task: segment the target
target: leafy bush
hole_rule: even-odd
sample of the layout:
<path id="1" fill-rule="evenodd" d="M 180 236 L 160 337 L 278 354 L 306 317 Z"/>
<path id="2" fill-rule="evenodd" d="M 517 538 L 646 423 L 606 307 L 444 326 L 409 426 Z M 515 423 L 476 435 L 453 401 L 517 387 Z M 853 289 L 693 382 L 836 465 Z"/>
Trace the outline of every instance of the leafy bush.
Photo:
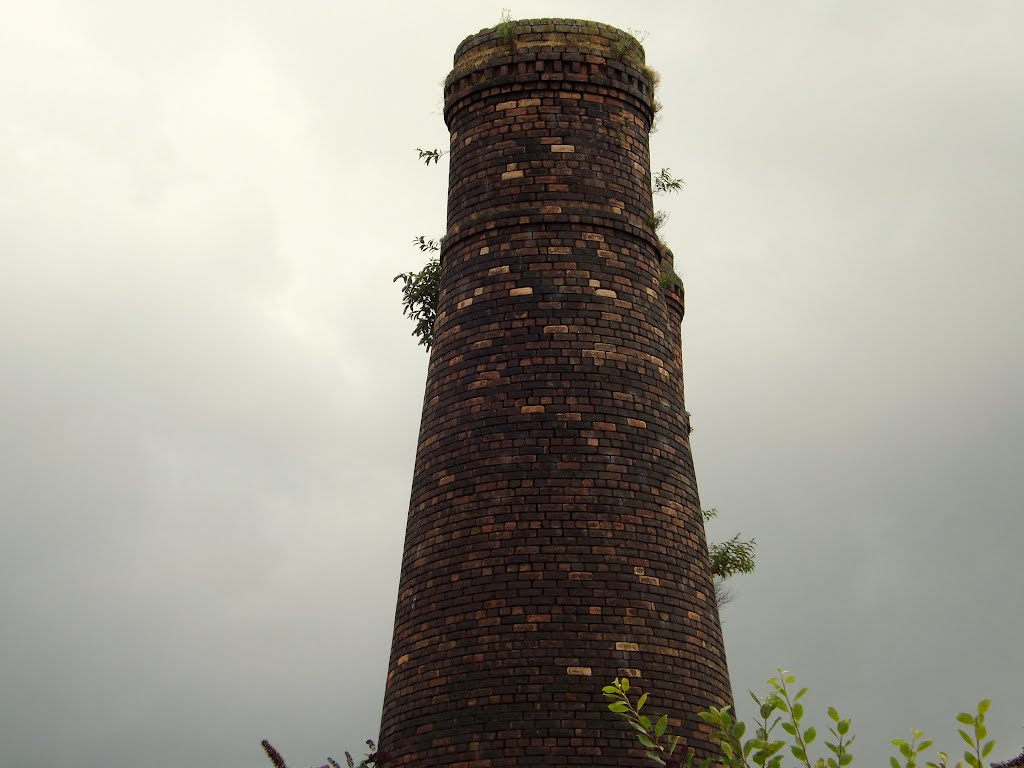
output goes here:
<path id="1" fill-rule="evenodd" d="M 812 759 L 810 747 L 817 741 L 817 728 L 804 723 L 804 707 L 801 700 L 809 690 L 802 687 L 794 693 L 796 677 L 780 668 L 777 676 L 768 680 L 769 690 L 763 697 L 749 692 L 757 708 L 752 738 L 744 739 L 748 731 L 747 723 L 734 717 L 729 707 L 709 709 L 698 714 L 701 720 L 714 728 L 711 736 L 719 743 L 720 755 L 696 763 L 692 753 L 683 756 L 676 753 L 678 736 L 668 742 L 665 736 L 668 721 L 667 714 L 655 720 L 641 712 L 648 700 L 648 693 L 642 693 L 633 703 L 628 679 L 616 679 L 602 690 L 609 710 L 622 718 L 636 731 L 638 740 L 648 759 L 667 768 L 709 768 L 714 762 L 728 768 L 781 768 L 787 754 L 795 759 L 797 768 L 845 768 L 853 763 L 851 719 L 842 717 L 834 707 L 827 707 L 831 740 L 823 739 L 827 754 Z M 979 768 L 983 768 L 983 761 L 995 748 L 995 740 L 989 740 L 984 718 L 991 701 L 985 699 L 978 703 L 975 714 L 960 712 L 955 719 L 968 729 L 958 728 L 958 734 L 968 746 L 961 760 L 950 766 L 948 754 L 937 752 L 937 761 L 926 761 L 927 768 Z M 890 768 L 917 768 L 920 756 L 933 745 L 932 739 L 924 739 L 923 730 L 911 730 L 911 739 L 893 739 L 891 743 L 899 753 L 890 757 Z M 992 764 L 992 768 L 1024 768 L 1024 752 L 1018 757 L 1005 762 Z"/>

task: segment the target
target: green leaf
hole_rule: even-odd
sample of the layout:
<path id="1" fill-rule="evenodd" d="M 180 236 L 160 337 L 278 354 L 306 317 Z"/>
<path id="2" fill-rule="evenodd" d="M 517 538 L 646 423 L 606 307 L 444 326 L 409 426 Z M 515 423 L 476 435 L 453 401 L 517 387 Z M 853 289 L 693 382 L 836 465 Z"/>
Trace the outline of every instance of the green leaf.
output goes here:
<path id="1" fill-rule="evenodd" d="M 646 702 L 649 694 L 645 693 L 640 696 L 635 708 L 638 711 L 640 711 Z"/>
<path id="2" fill-rule="evenodd" d="M 987 729 L 984 724 L 979 722 L 975 729 L 975 735 L 976 739 L 979 743 L 987 737 Z"/>
<path id="3" fill-rule="evenodd" d="M 958 729 L 958 732 L 961 737 L 969 746 L 974 747 L 974 742 L 970 735 L 969 735 L 962 729 Z"/>
<path id="4" fill-rule="evenodd" d="M 965 752 L 964 757 L 967 763 L 973 768 L 981 768 L 981 764 L 976 755 L 970 752 Z"/>
<path id="5" fill-rule="evenodd" d="M 655 726 L 655 735 L 660 738 L 665 732 L 667 728 L 668 724 L 668 715 L 666 714 L 660 718 Z"/>
<path id="6" fill-rule="evenodd" d="M 919 754 L 932 746 L 933 742 L 932 740 L 924 740 L 918 745 L 917 750 Z"/>
<path id="7" fill-rule="evenodd" d="M 853 762 L 853 756 L 850 752 L 846 752 L 840 757 L 839 762 L 839 766 L 846 766 Z"/>
<path id="8" fill-rule="evenodd" d="M 672 744 L 668 751 L 669 754 L 672 755 L 676 748 L 681 737 L 677 735 L 673 740 Z"/>
<path id="9" fill-rule="evenodd" d="M 956 716 L 956 720 L 961 723 L 968 725 L 975 725 L 975 719 L 971 714 L 962 712 Z"/>
<path id="10" fill-rule="evenodd" d="M 816 736 L 816 729 L 812 726 L 805 731 L 803 735 L 803 739 L 805 743 L 809 745 L 815 740 Z"/>
<path id="11" fill-rule="evenodd" d="M 794 698 L 794 701 L 797 701 L 803 697 L 807 693 L 809 689 L 805 687 L 798 692 Z"/>
<path id="12" fill-rule="evenodd" d="M 792 754 L 799 760 L 806 761 L 806 754 L 804 750 L 800 747 L 796 745 L 792 745 L 791 750 Z"/>
<path id="13" fill-rule="evenodd" d="M 619 689 L 613 685 L 609 685 L 602 688 L 603 693 L 607 695 L 618 695 Z"/>
<path id="14" fill-rule="evenodd" d="M 987 757 L 995 746 L 995 741 L 990 739 L 984 746 L 982 750 L 982 758 Z"/>
<path id="15" fill-rule="evenodd" d="M 616 713 L 623 713 L 629 711 L 628 705 L 622 702 L 615 702 L 607 705 L 609 710 Z"/>
<path id="16" fill-rule="evenodd" d="M 835 722 L 839 722 L 840 717 L 838 711 L 834 707 L 830 706 L 827 709 L 828 716 Z"/>
<path id="17" fill-rule="evenodd" d="M 911 747 L 908 743 L 904 742 L 899 745 L 899 750 L 901 754 L 905 757 L 909 759 L 911 758 L 913 753 Z"/>
<path id="18" fill-rule="evenodd" d="M 850 725 L 850 719 L 846 719 L 839 722 L 837 728 L 839 735 L 845 735 L 849 731 Z"/>
<path id="19" fill-rule="evenodd" d="M 639 734 L 638 739 L 643 746 L 649 748 L 655 748 L 655 743 L 647 735 L 643 734 Z"/>
<path id="20" fill-rule="evenodd" d="M 645 730 L 649 732 L 652 726 L 652 723 L 649 717 L 645 715 L 641 715 L 639 719 L 639 723 L 643 726 Z"/>
<path id="21" fill-rule="evenodd" d="M 720 749 L 725 756 L 731 759 L 735 756 L 734 750 L 731 744 L 727 741 L 722 741 L 720 745 Z"/>
<path id="22" fill-rule="evenodd" d="M 712 713 L 705 711 L 698 713 L 698 717 L 706 724 L 712 725 L 717 723 L 717 719 Z"/>
<path id="23" fill-rule="evenodd" d="M 977 709 L 979 714 L 985 714 L 988 710 L 991 704 L 991 699 L 984 699 L 979 702 Z"/>
<path id="24" fill-rule="evenodd" d="M 795 737 L 797 732 L 796 727 L 790 722 L 782 722 L 782 728 L 790 735 Z"/>
<path id="25" fill-rule="evenodd" d="M 792 684 L 796 682 L 796 677 L 793 675 L 785 675 L 784 680 L 784 682 L 788 684 Z"/>
<path id="26" fill-rule="evenodd" d="M 646 755 L 647 758 L 661 765 L 666 765 L 665 760 L 657 754 L 653 752 L 647 752 Z"/>
<path id="27" fill-rule="evenodd" d="M 900 763 L 895 756 L 890 756 L 890 764 L 891 768 L 902 768 Z"/>
<path id="28" fill-rule="evenodd" d="M 792 708 L 792 714 L 795 720 L 799 722 L 802 718 L 804 713 L 803 705 L 799 703 L 795 703 Z"/>
<path id="29" fill-rule="evenodd" d="M 731 734 L 732 738 L 738 741 L 742 738 L 745 733 L 746 729 L 746 725 L 743 721 L 739 721 L 733 726 L 731 730 Z"/>
<path id="30" fill-rule="evenodd" d="M 623 677 L 620 682 L 622 690 L 624 693 L 628 692 L 630 687 L 628 678 Z"/>

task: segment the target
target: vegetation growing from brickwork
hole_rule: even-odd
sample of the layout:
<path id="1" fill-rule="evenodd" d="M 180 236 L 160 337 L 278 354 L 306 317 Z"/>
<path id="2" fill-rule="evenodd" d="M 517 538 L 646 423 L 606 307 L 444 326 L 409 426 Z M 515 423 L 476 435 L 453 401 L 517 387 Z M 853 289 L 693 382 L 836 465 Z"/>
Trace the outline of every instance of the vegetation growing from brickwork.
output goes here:
<path id="1" fill-rule="evenodd" d="M 621 61 L 625 61 L 627 55 L 632 53 L 639 59 L 639 47 L 645 40 L 648 35 L 646 31 L 633 28 L 629 28 L 624 32 L 618 31 L 617 38 L 612 47 L 613 56 Z"/>
<path id="2" fill-rule="evenodd" d="M 683 180 L 673 176 L 670 168 L 661 168 L 658 173 L 652 177 L 653 190 L 654 194 L 663 194 L 680 191 L 684 182 Z"/>
<path id="3" fill-rule="evenodd" d="M 417 272 L 399 273 L 392 281 L 402 280 L 403 302 L 403 314 L 414 321 L 413 335 L 418 337 L 419 343 L 429 350 L 433 342 L 433 329 L 438 309 L 441 266 L 439 257 L 434 257 L 429 259 L 424 268 Z M 439 253 L 441 249 L 441 241 L 418 236 L 412 239 L 421 252 Z"/>
<path id="4" fill-rule="evenodd" d="M 721 608 L 735 599 L 735 594 L 726 582 L 735 575 L 753 573 L 756 566 L 756 539 L 740 539 L 740 534 L 736 534 L 726 541 L 709 544 L 709 557 L 713 576 L 717 606 Z M 709 521 L 719 516 L 716 509 L 702 510 L 702 515 L 705 521 Z"/>
<path id="5" fill-rule="evenodd" d="M 669 217 L 668 212 L 661 210 L 656 210 L 653 215 L 646 220 L 647 224 L 656 234 L 662 226 L 666 223 Z"/>
<path id="6" fill-rule="evenodd" d="M 511 11 L 508 9 L 502 9 L 500 21 L 495 28 L 501 41 L 505 45 L 509 52 L 514 52 L 516 43 L 517 31 L 515 22 L 511 16 Z"/>
<path id="7" fill-rule="evenodd" d="M 660 276 L 660 287 L 664 289 L 674 286 L 683 287 L 683 283 L 681 278 L 672 267 L 667 267 L 662 269 Z"/>
<path id="8" fill-rule="evenodd" d="M 712 729 L 711 738 L 718 743 L 720 755 L 697 762 L 692 752 L 684 755 L 677 752 L 679 737 L 668 738 L 668 715 L 657 717 L 642 713 L 648 700 L 648 692 L 632 698 L 629 679 L 619 677 L 603 689 L 608 709 L 621 718 L 634 730 L 639 744 L 651 762 L 667 768 L 709 768 L 714 764 L 729 768 L 782 768 L 784 759 L 793 757 L 796 768 L 847 768 L 855 759 L 850 748 L 856 737 L 851 732 L 851 719 L 842 717 L 834 707 L 826 707 L 829 737 L 822 738 L 826 752 L 821 757 L 812 757 L 811 747 L 817 739 L 818 731 L 815 726 L 805 724 L 803 699 L 809 689 L 795 690 L 796 677 L 780 668 L 777 675 L 768 680 L 769 690 L 762 696 L 749 692 L 758 712 L 749 729 L 746 722 L 735 718 L 729 708 L 710 708 L 697 716 Z M 927 768 L 982 768 L 983 761 L 995 748 L 995 740 L 989 740 L 984 718 L 991 702 L 986 699 L 978 703 L 975 714 L 960 712 L 955 719 L 965 727 L 956 731 L 968 747 L 961 760 L 951 765 L 947 753 L 937 752 L 935 761 L 924 761 Z M 922 755 L 934 744 L 921 730 L 913 729 L 910 740 L 897 738 L 890 741 L 899 753 L 890 757 L 890 768 L 917 768 Z M 1020 757 L 1001 763 L 993 763 L 991 768 L 1024 768 L 1023 752 Z M 753 736 L 744 739 L 749 730 Z"/>
<path id="9" fill-rule="evenodd" d="M 417 147 L 417 151 L 419 154 L 419 159 L 423 160 L 428 167 L 431 162 L 438 163 L 443 155 L 448 154 L 449 151 L 442 151 L 437 148 L 426 150 Z"/>

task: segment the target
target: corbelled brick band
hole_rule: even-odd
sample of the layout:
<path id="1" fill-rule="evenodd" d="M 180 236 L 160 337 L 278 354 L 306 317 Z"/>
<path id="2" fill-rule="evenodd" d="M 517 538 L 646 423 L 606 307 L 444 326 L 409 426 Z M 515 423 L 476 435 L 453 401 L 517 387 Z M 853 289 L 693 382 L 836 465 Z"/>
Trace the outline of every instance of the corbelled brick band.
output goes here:
<path id="1" fill-rule="evenodd" d="M 464 768 L 642 765 L 632 731 L 604 708 L 601 687 L 620 675 L 653 692 L 651 707 L 681 719 L 671 721 L 684 746 L 705 757 L 715 751 L 695 712 L 732 701 L 684 410 L 680 337 L 683 292 L 671 278 L 671 256 L 654 235 L 648 136 L 654 114 L 653 84 L 638 41 L 613 27 L 571 19 L 512 22 L 469 37 L 459 47 L 445 87 L 445 118 L 451 132 L 448 226 L 443 246 L 440 302 L 426 388 L 380 739 L 395 765 Z"/>

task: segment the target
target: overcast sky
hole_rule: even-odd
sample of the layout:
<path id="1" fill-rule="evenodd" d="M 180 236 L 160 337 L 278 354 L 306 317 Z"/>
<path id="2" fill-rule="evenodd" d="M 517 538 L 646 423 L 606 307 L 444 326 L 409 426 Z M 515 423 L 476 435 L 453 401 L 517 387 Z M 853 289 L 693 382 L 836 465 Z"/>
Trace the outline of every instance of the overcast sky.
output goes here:
<path id="1" fill-rule="evenodd" d="M 440 87 L 461 38 L 498 21 L 503 7 L 476 1 L 402 4 L 251 0 L 1 0 L 0 46 L 0 766 L 15 768 L 251 767 L 265 764 L 258 741 L 268 737 L 296 767 L 317 765 L 377 733 L 427 358 L 411 336 L 392 277 L 423 263 L 411 237 L 443 234 L 447 170 L 418 164 L 414 147 L 447 146 Z M 592 2 L 521 2 L 513 17 L 579 16 L 647 32 L 648 62 L 663 74 L 661 127 L 653 139 L 653 163 L 686 179 L 665 231 L 688 291 L 684 333 L 687 404 L 702 504 L 720 509 L 713 540 L 740 531 L 759 540 L 757 573 L 736 580 L 737 599 L 723 613 L 729 663 L 739 703 L 781 664 L 810 686 L 813 712 L 832 704 L 853 716 L 862 766 L 885 761 L 887 740 L 921 726 L 959 753 L 952 717 L 988 695 L 999 760 L 1024 745 L 1024 599 L 1021 570 L 1024 433 L 1024 3 L 985 1 Z"/>

